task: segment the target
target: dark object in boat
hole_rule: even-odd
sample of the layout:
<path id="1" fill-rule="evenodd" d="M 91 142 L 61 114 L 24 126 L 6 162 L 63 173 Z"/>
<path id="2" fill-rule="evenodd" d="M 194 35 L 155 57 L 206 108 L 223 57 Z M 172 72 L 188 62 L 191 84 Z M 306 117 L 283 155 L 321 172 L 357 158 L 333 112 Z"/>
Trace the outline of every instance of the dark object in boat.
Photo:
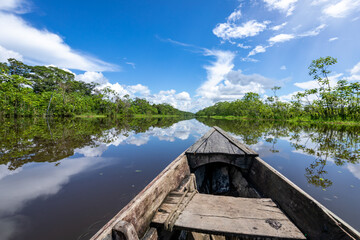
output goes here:
<path id="1" fill-rule="evenodd" d="M 90 239 L 95 240 L 128 239 L 141 239 L 145 240 L 160 239 L 287 239 L 360 239 L 360 234 L 354 229 L 261 159 L 257 153 L 245 146 L 218 127 L 214 127 L 192 146 L 178 157 L 126 206 Z"/>

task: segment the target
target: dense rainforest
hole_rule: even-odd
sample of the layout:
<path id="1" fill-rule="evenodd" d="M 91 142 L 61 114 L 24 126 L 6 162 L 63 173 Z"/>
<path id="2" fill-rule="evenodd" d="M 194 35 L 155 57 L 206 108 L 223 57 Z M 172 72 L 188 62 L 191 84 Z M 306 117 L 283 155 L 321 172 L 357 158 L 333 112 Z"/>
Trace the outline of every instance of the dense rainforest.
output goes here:
<path id="1" fill-rule="evenodd" d="M 219 102 L 214 105 L 201 110 L 196 113 L 197 116 L 234 116 L 250 118 L 269 119 L 290 119 L 330 121 L 360 121 L 360 86 L 359 82 L 349 82 L 345 80 L 340 80 L 334 85 L 329 78 L 330 71 L 329 67 L 337 62 L 336 58 L 328 57 L 322 57 L 313 61 L 309 67 L 309 74 L 318 84 L 320 87 L 306 90 L 302 92 L 297 92 L 293 97 L 292 101 L 288 102 L 280 101 L 276 93 L 281 88 L 275 85 L 272 89 L 274 95 L 263 100 L 258 93 L 249 92 L 245 94 L 243 98 L 232 102 Z"/>
<path id="2" fill-rule="evenodd" d="M 146 100 L 139 98 L 131 99 L 128 95 L 120 96 L 114 91 L 109 88 L 99 89 L 96 83 L 86 83 L 81 81 L 77 81 L 73 73 L 51 66 L 29 66 L 15 59 L 8 59 L 7 63 L 0 63 L 0 117 L 22 117 L 45 116 L 65 117 L 86 114 L 97 114 L 111 116 L 121 115 L 124 116 L 130 116 L 135 114 L 154 115 L 191 115 L 191 113 L 181 111 L 168 104 L 152 104 Z"/>

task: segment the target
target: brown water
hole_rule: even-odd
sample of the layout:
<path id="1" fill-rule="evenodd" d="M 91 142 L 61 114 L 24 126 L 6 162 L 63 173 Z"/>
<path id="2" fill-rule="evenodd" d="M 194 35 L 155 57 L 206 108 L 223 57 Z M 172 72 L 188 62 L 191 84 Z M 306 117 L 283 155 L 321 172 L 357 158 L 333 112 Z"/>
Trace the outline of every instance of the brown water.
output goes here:
<path id="1" fill-rule="evenodd" d="M 88 239 L 140 191 L 179 154 L 192 144 L 208 130 L 210 126 L 217 125 L 229 132 L 259 153 L 262 158 L 312 196 L 354 227 L 360 231 L 360 206 L 356 203 L 360 202 L 360 166 L 359 162 L 360 128 L 348 126 L 304 125 L 291 125 L 279 122 L 256 122 L 202 119 L 183 120 L 171 118 L 153 119 L 112 120 L 106 119 L 83 119 L 56 121 L 34 120 L 22 120 L 1 122 L 0 137 L 0 239 Z"/>

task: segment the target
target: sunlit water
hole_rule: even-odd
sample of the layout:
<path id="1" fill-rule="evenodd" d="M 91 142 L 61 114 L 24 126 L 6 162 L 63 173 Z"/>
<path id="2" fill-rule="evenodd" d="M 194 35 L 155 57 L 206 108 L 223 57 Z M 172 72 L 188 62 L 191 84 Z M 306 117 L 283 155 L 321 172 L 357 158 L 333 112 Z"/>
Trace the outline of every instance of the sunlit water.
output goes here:
<path id="1" fill-rule="evenodd" d="M 106 119 L 53 121 L 38 120 L 37 122 L 28 120 L 3 122 L 0 134 L 0 239 L 88 239 L 125 205 L 176 157 L 203 135 L 211 126 L 216 125 L 224 129 L 259 153 L 262 158 L 308 193 L 358 230 L 360 229 L 360 174 L 359 153 L 360 131 L 359 127 L 334 126 L 330 127 L 309 125 L 300 126 L 269 122 L 252 122 L 200 119 L 182 120 L 170 119 L 140 119 L 111 121 Z"/>

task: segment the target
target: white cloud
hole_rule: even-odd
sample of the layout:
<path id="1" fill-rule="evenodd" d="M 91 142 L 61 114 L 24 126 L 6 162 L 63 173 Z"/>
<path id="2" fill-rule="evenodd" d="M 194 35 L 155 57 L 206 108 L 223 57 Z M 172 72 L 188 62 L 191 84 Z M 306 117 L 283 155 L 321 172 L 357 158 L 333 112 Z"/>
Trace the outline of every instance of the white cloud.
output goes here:
<path id="1" fill-rule="evenodd" d="M 310 81 L 302 82 L 298 82 L 294 83 L 294 85 L 300 88 L 305 90 L 309 89 L 318 88 L 320 87 L 317 81 L 316 80 L 312 80 Z M 344 74 L 340 73 L 328 77 L 329 79 L 330 86 L 332 87 L 336 86 L 337 82 L 342 75 Z"/>
<path id="2" fill-rule="evenodd" d="M 248 55 L 248 56 L 252 56 L 258 53 L 261 53 L 266 52 L 266 48 L 268 48 L 263 46 L 259 45 L 257 46 L 251 51 L 250 52 Z"/>
<path id="3" fill-rule="evenodd" d="M 82 81 L 88 83 L 96 83 L 100 85 L 104 85 L 104 84 L 108 83 L 108 79 L 100 72 L 95 72 L 89 71 L 82 74 L 76 75 L 76 80 L 78 81 Z"/>
<path id="4" fill-rule="evenodd" d="M 163 103 L 167 103 L 173 106 L 178 109 L 185 111 L 189 111 L 193 109 L 192 100 L 189 94 L 190 93 L 185 92 L 185 91 L 178 93 L 176 93 L 176 91 L 172 89 L 173 90 L 161 91 L 158 93 L 148 97 L 149 100 L 154 103 L 158 104 Z"/>
<path id="5" fill-rule="evenodd" d="M 360 81 L 360 62 L 359 62 L 350 70 L 351 76 L 347 78 L 349 79 L 347 80 L 354 81 Z"/>
<path id="6" fill-rule="evenodd" d="M 14 14 L 21 13 L 25 9 L 23 3 L 27 3 L 25 1 L 15 0 L 2 0 L 0 4 L 0 28 L 2 32 L 7 34 L 0 34 L 0 45 L 9 51 L 15 52 L 22 56 L 24 61 L 28 63 L 45 65 L 52 64 L 62 68 L 76 69 L 88 71 L 112 71 L 117 69 L 117 66 L 105 62 L 98 59 L 76 51 L 66 44 L 59 35 L 52 33 L 45 29 L 37 29 L 20 17 Z"/>
<path id="7" fill-rule="evenodd" d="M 330 42 L 337 40 L 338 40 L 338 37 L 332 37 L 334 38 L 330 38 L 329 41 Z"/>
<path id="8" fill-rule="evenodd" d="M 269 21 L 259 22 L 255 21 L 257 20 L 251 20 L 247 22 L 246 22 L 241 25 L 239 25 L 232 23 L 226 22 L 228 23 L 223 23 L 219 24 L 213 29 L 213 33 L 218 37 L 224 39 L 222 40 L 239 39 L 248 37 L 252 37 L 257 35 L 261 32 L 265 30 L 267 26 L 270 22 Z"/>
<path id="9" fill-rule="evenodd" d="M 132 98 L 137 97 L 144 98 L 153 103 L 159 104 L 162 103 L 167 103 L 178 109 L 185 111 L 190 111 L 192 108 L 192 100 L 189 94 L 185 91 L 178 93 L 174 90 L 160 91 L 156 94 L 152 94 L 149 88 L 141 84 L 131 85 L 124 85 L 117 83 L 110 83 L 108 79 L 100 72 L 86 72 L 83 74 L 76 75 L 76 80 L 81 81 L 88 83 L 94 82 L 99 84 L 97 88 L 100 89 L 109 88 L 113 90 L 121 97 L 128 95 Z"/>
<path id="10" fill-rule="evenodd" d="M 271 44 L 279 43 L 288 41 L 295 38 L 296 37 L 292 34 L 279 34 L 277 35 L 273 37 L 272 37 L 268 40 L 270 43 Z"/>
<path id="11" fill-rule="evenodd" d="M 8 62 L 6 61 L 10 58 L 14 58 L 21 61 L 23 60 L 23 56 L 20 54 L 14 51 L 10 50 L 9 50 L 5 48 L 0 45 L 0 62 Z"/>
<path id="12" fill-rule="evenodd" d="M 354 75 L 355 74 L 360 74 L 360 62 L 358 62 L 350 71 L 350 73 Z"/>
<path id="13" fill-rule="evenodd" d="M 287 16 L 291 15 L 293 12 L 295 8 L 295 3 L 296 5 L 297 0 L 264 0 L 270 10 L 274 10 L 274 9 L 278 10 L 282 12 L 285 12 Z"/>
<path id="14" fill-rule="evenodd" d="M 233 60 L 235 57 L 235 53 L 228 51 L 212 50 L 214 51 L 208 50 L 205 54 L 208 56 L 214 56 L 216 59 L 216 61 L 211 63 L 211 65 L 205 66 L 207 73 L 207 81 L 202 84 L 197 90 L 198 94 L 203 97 L 211 99 L 217 97 L 218 93 L 218 86 L 217 86 L 220 82 L 224 80 L 224 77 L 234 68 Z"/>
<path id="15" fill-rule="evenodd" d="M 140 84 L 136 84 L 138 85 L 131 85 L 127 87 L 127 89 L 131 94 L 135 94 L 137 93 L 141 95 L 142 96 L 148 96 L 150 93 L 150 91 L 148 87 Z"/>
<path id="16" fill-rule="evenodd" d="M 227 17 L 228 22 L 234 22 L 240 19 L 242 15 L 241 12 L 241 10 L 239 9 L 237 10 L 236 10 L 230 14 L 228 18 Z"/>
<path id="17" fill-rule="evenodd" d="M 328 5 L 323 9 L 323 13 L 327 16 L 335 18 L 344 18 L 356 11 L 359 11 L 360 9 L 360 0 L 340 0 L 333 4 Z"/>
<path id="18" fill-rule="evenodd" d="M 19 14 L 27 12 L 29 9 L 29 3 L 23 0 L 1 0 L 0 3 L 0 11 L 13 12 Z"/>
<path id="19" fill-rule="evenodd" d="M 218 51 L 209 51 L 207 54 L 216 58 L 216 60 L 209 65 L 204 67 L 207 71 L 207 80 L 197 89 L 197 93 L 200 98 L 196 102 L 197 106 L 205 107 L 220 101 L 229 101 L 241 98 L 247 92 L 255 92 L 261 94 L 265 92 L 265 89 L 270 88 L 274 85 L 274 81 L 258 74 L 245 74 L 240 70 L 233 70 L 234 66 L 233 62 L 235 55 L 233 52 L 216 50 Z"/>
<path id="20" fill-rule="evenodd" d="M 285 65 L 282 65 L 280 68 L 280 70 L 286 70 L 287 69 Z"/>
<path id="21" fill-rule="evenodd" d="M 286 22 L 282 23 L 282 24 L 271 27 L 271 30 L 276 31 L 277 31 L 281 29 L 287 25 L 287 22 Z"/>
<path id="22" fill-rule="evenodd" d="M 245 45 L 241 43 L 238 43 L 237 46 L 241 48 L 246 49 L 251 48 L 251 46 Z"/>

